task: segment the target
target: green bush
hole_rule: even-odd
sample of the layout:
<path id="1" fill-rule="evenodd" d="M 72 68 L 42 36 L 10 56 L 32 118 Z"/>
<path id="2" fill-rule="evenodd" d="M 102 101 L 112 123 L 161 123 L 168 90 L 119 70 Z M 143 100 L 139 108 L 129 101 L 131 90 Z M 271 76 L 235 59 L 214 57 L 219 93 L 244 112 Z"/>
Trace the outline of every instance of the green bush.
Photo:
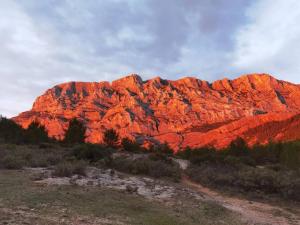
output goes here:
<path id="1" fill-rule="evenodd" d="M 186 148 L 181 150 L 180 148 L 178 152 L 176 152 L 176 155 L 175 153 L 176 157 L 188 160 L 190 160 L 193 153 L 193 148 L 192 150 L 189 146 L 187 147 Z"/>
<path id="2" fill-rule="evenodd" d="M 153 151 L 159 154 L 171 155 L 173 155 L 173 151 L 174 152 L 170 147 L 167 142 L 164 143 L 159 145 L 155 147 L 154 147 Z"/>
<path id="3" fill-rule="evenodd" d="M 287 143 L 283 145 L 282 149 L 279 156 L 279 163 L 291 169 L 300 169 L 300 143 L 296 142 L 290 142 L 292 143 Z"/>
<path id="4" fill-rule="evenodd" d="M 238 169 L 234 169 L 234 167 L 226 165 L 209 163 L 204 163 L 199 166 L 191 165 L 187 170 L 188 176 L 195 181 L 208 186 L 230 190 L 234 192 L 239 191 L 250 194 L 253 193 L 261 193 L 260 197 L 265 195 L 263 194 L 276 195 L 293 200 L 300 201 L 300 172 L 296 171 L 281 169 L 275 169 L 267 167 L 256 167 L 242 166 Z M 234 163 L 231 162 L 230 165 Z"/>
<path id="5" fill-rule="evenodd" d="M 83 144 L 81 145 L 75 146 L 72 151 L 72 154 L 79 160 L 87 160 L 91 162 L 96 162 L 99 160 L 107 158 L 110 158 L 114 150 L 108 147 L 102 146 L 103 145 L 87 144 Z"/>
<path id="6" fill-rule="evenodd" d="M 128 173 L 135 174 L 141 174 L 150 176 L 155 178 L 168 177 L 177 180 L 180 178 L 180 170 L 177 164 L 175 164 L 172 162 L 168 162 L 160 160 L 153 160 L 149 158 L 145 157 L 146 158 L 141 158 L 133 160 L 134 159 L 124 158 L 117 158 L 113 160 L 112 166 L 117 170 Z"/>
<path id="7" fill-rule="evenodd" d="M 227 155 L 239 157 L 248 156 L 249 154 L 249 150 L 250 150 L 245 140 L 240 137 L 238 137 L 238 138 L 231 142 L 229 146 L 224 150 L 223 151 L 224 154 Z"/>
<path id="8" fill-rule="evenodd" d="M 121 142 L 121 144 L 123 148 L 125 151 L 130 152 L 137 153 L 142 151 L 143 150 L 141 146 L 136 142 L 131 140 L 128 138 L 123 138 Z"/>

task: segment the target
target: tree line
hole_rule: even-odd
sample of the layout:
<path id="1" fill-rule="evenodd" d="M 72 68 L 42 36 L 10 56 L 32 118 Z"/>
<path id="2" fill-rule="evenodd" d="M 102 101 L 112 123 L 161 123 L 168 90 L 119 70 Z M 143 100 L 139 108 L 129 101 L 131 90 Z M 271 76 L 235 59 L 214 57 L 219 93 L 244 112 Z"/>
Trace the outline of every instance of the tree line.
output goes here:
<path id="1" fill-rule="evenodd" d="M 86 135 L 86 128 L 82 122 L 75 118 L 69 121 L 69 125 L 65 133 L 63 140 L 57 140 L 53 138 L 49 137 L 47 130 L 43 125 L 36 121 L 34 121 L 25 129 L 18 124 L 14 121 L 4 117 L 0 117 L 0 141 L 5 143 L 24 144 L 38 144 L 50 142 L 58 142 L 66 144 L 81 144 L 85 143 Z M 116 148 L 121 145 L 123 149 L 127 151 L 132 152 L 140 151 L 142 148 L 139 144 L 132 140 L 126 137 L 121 139 L 118 134 L 114 129 L 107 129 L 103 134 L 103 144 L 107 146 L 112 148 Z"/>
<path id="2" fill-rule="evenodd" d="M 300 163 L 300 142 L 275 143 L 271 142 L 265 145 L 255 145 L 250 148 L 242 138 L 237 138 L 226 148 L 221 151 L 211 147 L 205 147 L 192 149 L 188 147 L 180 150 L 175 155 L 179 158 L 187 159 L 194 163 L 198 164 L 203 162 L 224 163 L 231 164 L 240 163 L 252 165 L 267 164 L 273 164 L 275 163 L 287 165 L 289 167 L 299 167 Z M 5 143 L 24 144 L 38 144 L 50 142 L 56 142 L 68 145 L 81 144 L 85 143 L 86 137 L 86 128 L 82 122 L 75 118 L 70 121 L 63 140 L 58 141 L 58 140 L 49 137 L 45 127 L 36 121 L 33 121 L 26 130 L 12 120 L 0 116 L 0 141 Z M 102 145 L 113 149 L 120 148 L 128 152 L 143 152 L 147 150 L 137 143 L 137 142 L 126 137 L 121 139 L 118 134 L 114 129 L 106 129 L 103 134 L 103 141 Z M 153 146 L 147 151 L 159 153 L 162 155 L 170 155 L 174 154 L 172 150 L 166 142 L 157 146 Z"/>

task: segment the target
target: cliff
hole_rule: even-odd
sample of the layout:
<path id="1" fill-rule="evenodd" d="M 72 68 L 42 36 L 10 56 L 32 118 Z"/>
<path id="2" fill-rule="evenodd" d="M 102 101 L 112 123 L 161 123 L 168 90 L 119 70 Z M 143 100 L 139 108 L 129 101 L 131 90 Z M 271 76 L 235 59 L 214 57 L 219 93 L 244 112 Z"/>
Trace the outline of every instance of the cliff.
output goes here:
<path id="1" fill-rule="evenodd" d="M 269 133 L 262 128 L 264 124 L 279 123 L 286 124 L 295 117 L 293 123 L 298 125 L 296 116 L 300 111 L 300 86 L 295 84 L 279 80 L 267 74 L 252 74 L 242 76 L 234 80 L 224 79 L 211 83 L 192 77 L 188 77 L 173 81 L 163 79 L 159 77 L 144 81 L 137 75 L 130 75 L 112 82 L 71 82 L 58 85 L 48 90 L 36 99 L 31 110 L 22 113 L 13 119 L 24 127 L 28 126 L 34 119 L 45 125 L 50 135 L 59 139 L 63 137 L 69 120 L 75 117 L 83 121 L 87 128 L 87 137 L 86 141 L 96 143 L 102 141 L 102 134 L 105 129 L 110 128 L 116 129 L 122 137 L 127 136 L 145 144 L 167 141 L 174 149 L 182 148 L 187 146 L 196 147 L 207 145 L 212 145 L 222 149 L 238 136 L 242 136 L 251 144 L 258 142 L 264 142 L 268 139 L 284 140 L 284 128 L 275 133 L 271 129 Z M 262 135 L 262 129 L 266 134 Z"/>

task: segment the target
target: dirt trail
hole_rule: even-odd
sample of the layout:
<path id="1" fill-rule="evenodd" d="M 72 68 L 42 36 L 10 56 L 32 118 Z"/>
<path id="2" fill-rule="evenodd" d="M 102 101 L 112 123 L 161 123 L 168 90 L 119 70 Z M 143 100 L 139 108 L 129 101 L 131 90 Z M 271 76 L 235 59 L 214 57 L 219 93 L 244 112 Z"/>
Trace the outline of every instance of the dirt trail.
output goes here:
<path id="1" fill-rule="evenodd" d="M 200 193 L 208 200 L 213 201 L 223 206 L 228 209 L 237 213 L 241 215 L 243 220 L 249 224 L 258 225 L 258 224 L 265 225 L 300 225 L 300 214 L 297 215 L 279 207 L 269 205 L 269 204 L 252 201 L 245 200 L 232 197 L 224 196 L 201 185 L 190 180 L 187 176 L 183 175 L 182 178 L 182 183 L 194 190 Z"/>

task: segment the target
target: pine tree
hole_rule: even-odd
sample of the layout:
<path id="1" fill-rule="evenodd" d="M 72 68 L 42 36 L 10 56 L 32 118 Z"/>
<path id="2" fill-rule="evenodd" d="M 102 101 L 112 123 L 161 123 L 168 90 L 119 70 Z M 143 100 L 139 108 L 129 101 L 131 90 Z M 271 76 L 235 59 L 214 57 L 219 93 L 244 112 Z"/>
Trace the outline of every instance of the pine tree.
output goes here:
<path id="1" fill-rule="evenodd" d="M 236 156 L 244 156 L 249 154 L 249 148 L 246 142 L 243 138 L 239 137 L 237 138 L 231 142 L 230 147 L 229 145 L 228 151 L 227 151 L 229 155 Z"/>
<path id="2" fill-rule="evenodd" d="M 22 143 L 24 140 L 24 129 L 19 125 L 12 120 L 8 119 L 4 117 L 0 116 L 0 138 L 3 142 L 8 143 Z"/>
<path id="3" fill-rule="evenodd" d="M 25 131 L 25 141 L 26 143 L 37 144 L 45 142 L 47 142 L 50 140 L 48 136 L 48 134 L 45 127 L 36 121 L 33 121 L 28 127 Z"/>
<path id="4" fill-rule="evenodd" d="M 111 147 L 116 147 L 119 139 L 119 136 L 117 132 L 113 129 L 109 129 L 104 132 L 103 142 L 108 146 Z"/>
<path id="5" fill-rule="evenodd" d="M 137 152 L 141 151 L 141 147 L 140 146 L 137 142 L 133 141 L 126 137 L 127 138 L 123 138 L 121 142 L 121 144 L 124 150 L 130 152 Z"/>
<path id="6" fill-rule="evenodd" d="M 86 128 L 83 123 L 78 120 L 75 118 L 69 122 L 69 126 L 65 133 L 65 135 L 64 142 L 70 144 L 84 143 L 85 142 L 86 134 Z"/>

